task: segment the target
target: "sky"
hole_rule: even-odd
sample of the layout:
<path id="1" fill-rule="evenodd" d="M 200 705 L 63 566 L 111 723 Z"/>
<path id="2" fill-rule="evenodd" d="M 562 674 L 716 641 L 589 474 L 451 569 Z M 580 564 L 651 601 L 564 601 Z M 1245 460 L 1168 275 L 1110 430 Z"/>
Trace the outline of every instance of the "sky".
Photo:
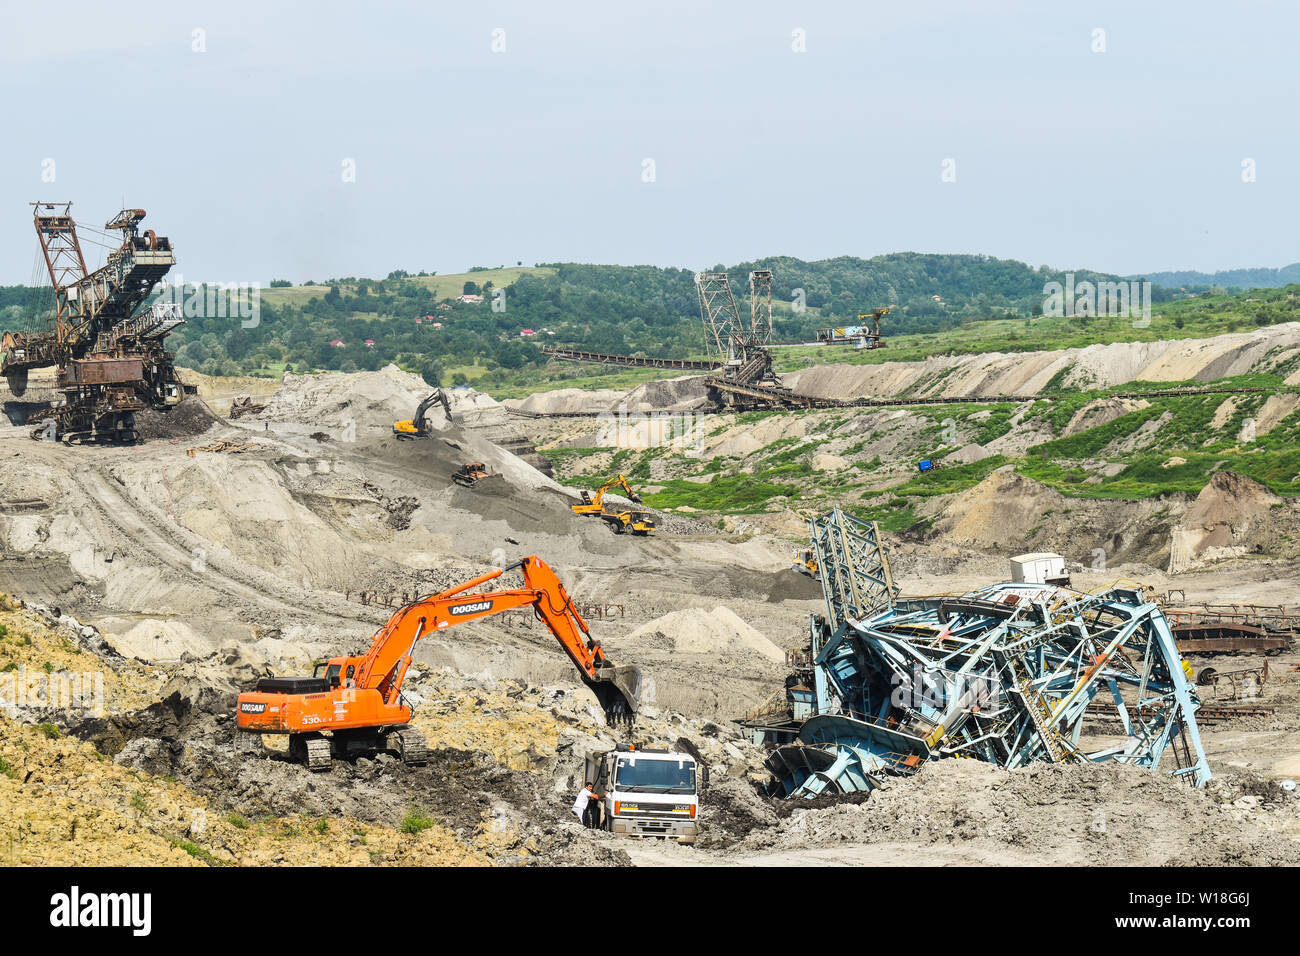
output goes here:
<path id="1" fill-rule="evenodd" d="M 906 251 L 985 254 L 1043 265 L 1121 273 L 1279 266 L 1300 260 L 1294 212 L 1300 199 L 1300 127 L 1295 118 L 1300 7 L 1279 3 L 841 2 L 456 3 L 18 3 L 0 0 L 0 285 L 30 283 L 40 266 L 29 202 L 72 200 L 75 218 L 98 229 L 123 205 L 149 210 L 144 226 L 171 237 L 179 260 L 172 279 L 233 282 L 301 281 L 561 261 L 709 268 L 778 254 L 809 259 Z M 100 247 L 86 247 L 92 267 L 103 261 Z"/>

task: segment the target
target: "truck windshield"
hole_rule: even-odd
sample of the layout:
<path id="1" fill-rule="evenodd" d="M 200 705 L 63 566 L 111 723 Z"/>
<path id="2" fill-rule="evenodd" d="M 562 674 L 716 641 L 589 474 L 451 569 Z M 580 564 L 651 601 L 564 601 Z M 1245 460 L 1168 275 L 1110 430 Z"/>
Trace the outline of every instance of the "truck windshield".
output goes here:
<path id="1" fill-rule="evenodd" d="M 641 792 L 693 793 L 695 789 L 695 770 L 693 762 L 684 761 L 679 765 L 678 761 L 644 759 L 634 760 L 623 758 L 618 761 L 615 779 L 615 789 L 620 791 Z"/>

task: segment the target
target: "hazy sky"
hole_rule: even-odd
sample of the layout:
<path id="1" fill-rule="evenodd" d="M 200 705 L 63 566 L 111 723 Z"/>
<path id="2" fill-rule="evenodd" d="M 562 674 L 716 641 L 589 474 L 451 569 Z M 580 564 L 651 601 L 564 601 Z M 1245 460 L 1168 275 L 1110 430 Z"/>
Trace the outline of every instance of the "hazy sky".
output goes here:
<path id="1" fill-rule="evenodd" d="M 28 201 L 72 199 L 76 217 L 99 228 L 123 203 L 148 209 L 146 225 L 172 237 L 185 278 L 224 281 L 294 280 L 552 261 L 661 264 L 699 269 L 778 253 L 813 258 L 909 251 L 982 253 L 1042 264 L 1119 272 L 1276 266 L 1299 260 L 1300 126 L 1296 120 L 1300 11 L 1286 3 L 672 3 L 247 3 L 19 3 L 3 0 L 0 24 L 0 254 L 0 285 L 29 282 L 37 248 Z M 1243 182 L 1244 160 L 1253 160 L 1255 182 Z M 344 182 L 346 160 L 355 162 L 355 182 Z"/>

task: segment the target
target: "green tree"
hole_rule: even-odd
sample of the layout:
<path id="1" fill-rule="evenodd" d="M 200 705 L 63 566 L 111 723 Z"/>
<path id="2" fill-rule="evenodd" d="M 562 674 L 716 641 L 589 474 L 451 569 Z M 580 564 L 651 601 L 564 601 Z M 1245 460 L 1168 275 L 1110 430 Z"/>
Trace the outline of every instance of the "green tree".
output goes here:
<path id="1" fill-rule="evenodd" d="M 442 362 L 435 358 L 428 358 L 422 364 L 420 370 L 422 376 L 426 383 L 432 386 L 441 386 L 445 370 Z"/>

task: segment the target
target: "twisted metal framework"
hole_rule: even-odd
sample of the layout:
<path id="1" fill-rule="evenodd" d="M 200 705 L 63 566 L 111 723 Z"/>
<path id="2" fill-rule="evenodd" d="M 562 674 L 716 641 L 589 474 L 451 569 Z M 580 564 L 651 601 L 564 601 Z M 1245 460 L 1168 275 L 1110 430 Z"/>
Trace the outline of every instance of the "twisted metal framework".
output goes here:
<path id="1" fill-rule="evenodd" d="M 1093 595 L 1048 585 L 1016 583 L 995 584 L 958 597 L 900 599 L 878 526 L 846 515 L 838 508 L 809 522 L 826 603 L 826 614 L 811 617 L 809 649 L 800 673 L 787 684 L 787 718 L 752 723 L 777 733 L 783 742 L 766 759 L 776 794 L 796 797 L 874 789 L 887 777 L 915 773 L 929 760 L 952 756 L 976 758 L 1010 769 L 1041 760 L 1056 763 L 1112 761 L 1165 771 L 1198 786 L 1211 778 L 1194 716 L 1201 703 L 1179 654 L 1170 625 L 1150 592 L 1136 586 L 1116 586 Z M 1087 748 L 1083 735 L 1085 715 L 1117 730 L 1121 739 Z M 811 695 L 811 715 L 800 723 L 792 690 Z"/>
<path id="2" fill-rule="evenodd" d="M 1118 586 L 1097 594 L 1083 594 L 1061 587 L 1007 583 L 985 587 L 960 597 L 902 601 L 858 621 L 842 614 L 843 626 L 813 625 L 817 715 L 804 723 L 793 743 L 773 751 L 767 762 L 776 792 L 795 797 L 875 788 L 888 776 L 913 773 L 929 760 L 949 756 L 973 757 L 1011 769 L 1033 762 L 1115 761 L 1157 770 L 1168 753 L 1165 771 L 1198 787 L 1211 778 L 1194 715 L 1201 703 L 1182 663 L 1169 624 L 1150 594 L 1136 587 Z M 1085 713 L 1119 728 L 1123 740 L 1088 751 L 1082 739 Z"/>
<path id="3" fill-rule="evenodd" d="M 892 603 L 899 591 L 893 580 L 886 550 L 876 522 L 864 522 L 845 514 L 837 505 L 830 513 L 810 520 L 810 530 L 827 605 L 827 620 L 832 631 L 839 631 L 851 620 L 859 619 Z"/>

